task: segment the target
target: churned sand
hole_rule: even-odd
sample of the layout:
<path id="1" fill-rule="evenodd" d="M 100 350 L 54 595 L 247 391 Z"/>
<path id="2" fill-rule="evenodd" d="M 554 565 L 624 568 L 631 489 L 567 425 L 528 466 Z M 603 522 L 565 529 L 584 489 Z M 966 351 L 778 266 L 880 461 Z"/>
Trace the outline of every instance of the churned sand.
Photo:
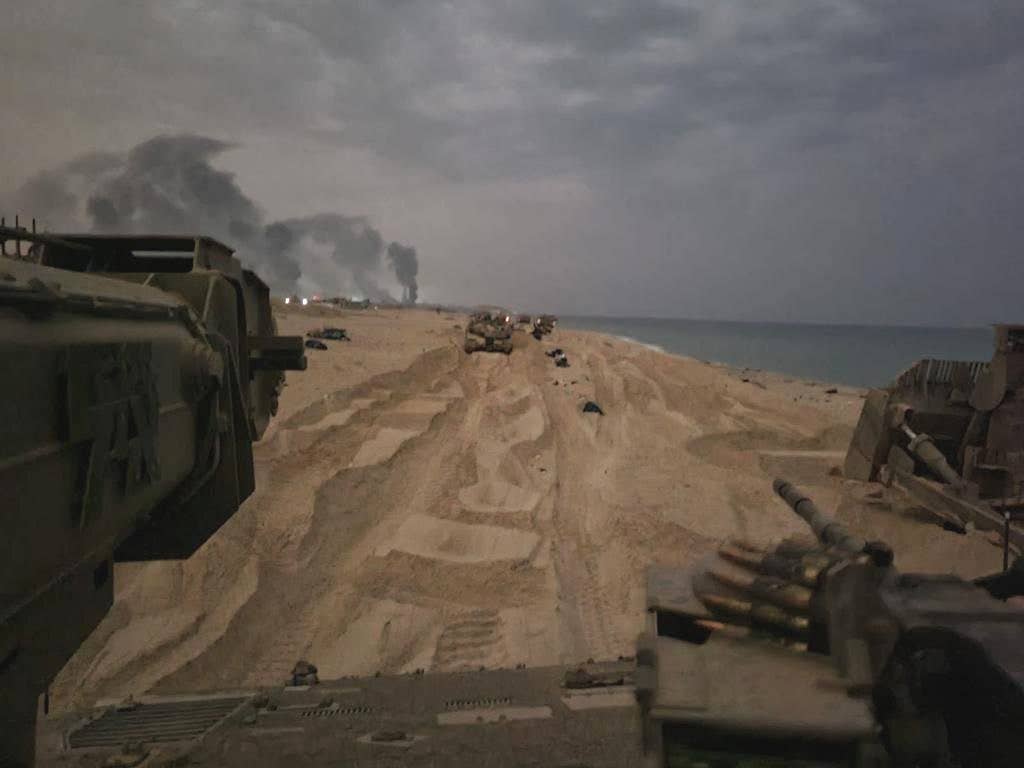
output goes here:
<path id="1" fill-rule="evenodd" d="M 773 476 L 790 478 L 860 531 L 891 542 L 904 569 L 955 570 L 969 576 L 997 569 L 1001 554 L 984 535 L 958 536 L 942 531 L 889 491 L 844 481 L 836 475 L 861 406 L 861 391 L 756 371 L 742 371 L 668 355 L 607 336 L 559 328 L 542 342 L 517 333 L 512 355 L 462 352 L 463 315 L 417 310 L 328 312 L 293 308 L 278 315 L 281 333 L 301 333 L 323 324 L 345 326 L 353 338 L 309 353 L 309 371 L 289 376 L 278 416 L 257 448 L 258 491 L 196 555 L 187 562 L 118 565 L 116 606 L 54 682 L 50 702 L 60 709 L 108 696 L 281 684 L 299 657 L 315 662 L 324 676 L 563 663 L 630 655 L 643 622 L 643 572 L 650 563 L 683 564 L 733 535 L 765 544 L 805 528 L 771 492 Z M 571 367 L 557 369 L 543 351 L 564 348 Z M 605 415 L 581 412 L 587 399 L 600 403 Z"/>

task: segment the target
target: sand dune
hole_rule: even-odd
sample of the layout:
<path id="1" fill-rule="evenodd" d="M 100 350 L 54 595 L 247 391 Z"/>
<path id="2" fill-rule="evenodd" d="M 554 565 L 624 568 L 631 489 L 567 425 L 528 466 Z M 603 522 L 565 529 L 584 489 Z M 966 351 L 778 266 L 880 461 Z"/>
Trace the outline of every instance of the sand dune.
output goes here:
<path id="1" fill-rule="evenodd" d="M 981 536 L 957 537 L 923 523 L 897 504 L 851 505 L 853 490 L 835 475 L 860 407 L 860 392 L 843 387 L 838 393 L 773 374 L 745 373 L 671 356 L 601 335 L 560 330 L 548 342 L 517 336 L 513 355 L 465 355 L 460 348 L 459 317 L 422 311 L 362 312 L 327 317 L 294 310 L 280 318 L 282 332 L 302 332 L 327 321 L 347 327 L 354 339 L 311 354 L 309 371 L 289 378 L 280 413 L 257 452 L 259 490 L 207 545 L 188 562 L 118 566 L 116 607 L 60 675 L 51 698 L 57 708 L 152 689 L 165 692 L 281 683 L 298 657 L 314 660 L 325 676 L 558 663 L 629 655 L 643 620 L 643 570 L 651 563 L 685 563 L 733 535 L 767 543 L 804 528 L 772 494 L 770 480 L 780 474 L 803 484 L 827 510 L 837 507 L 854 525 L 891 539 L 906 564 L 941 569 L 955 549 L 959 568 L 970 576 L 998 565 L 998 551 Z M 557 369 L 542 351 L 556 345 L 568 351 L 571 367 Z M 581 413 L 582 404 L 598 401 L 606 415 Z"/>

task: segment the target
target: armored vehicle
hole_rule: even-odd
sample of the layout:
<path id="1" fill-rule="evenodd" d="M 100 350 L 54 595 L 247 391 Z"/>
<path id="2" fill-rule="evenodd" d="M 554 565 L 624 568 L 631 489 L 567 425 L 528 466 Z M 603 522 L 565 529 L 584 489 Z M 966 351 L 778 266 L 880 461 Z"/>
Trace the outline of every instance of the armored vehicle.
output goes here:
<path id="1" fill-rule="evenodd" d="M 114 561 L 187 558 L 229 518 L 255 487 L 252 448 L 276 411 L 284 371 L 305 368 L 301 338 L 277 337 L 266 285 L 251 271 L 243 269 L 228 247 L 208 237 L 42 235 L 19 228 L 1 228 L 4 252 L 19 257 L 0 259 L 0 380 L 5 384 L 0 413 L 5 435 L 0 447 L 0 525 L 4 541 L 0 569 L 0 763 L 31 764 L 37 697 L 112 605 Z"/>
<path id="2" fill-rule="evenodd" d="M 1018 766 L 1021 752 L 1015 724 L 1024 716 L 1024 665 L 1018 644 L 1024 633 L 1024 611 L 1005 603 L 1008 594 L 1024 594 L 1024 569 L 968 582 L 952 576 L 899 574 L 892 550 L 883 542 L 860 539 L 822 511 L 788 481 L 775 480 L 774 490 L 810 526 L 815 538 L 788 540 L 768 551 L 738 540 L 726 544 L 714 555 L 686 569 L 653 567 L 648 577 L 648 633 L 640 640 L 637 657 L 637 693 L 644 716 L 645 742 L 657 765 L 858 766 Z"/>
<path id="3" fill-rule="evenodd" d="M 534 318 L 532 335 L 539 340 L 542 336 L 551 334 L 558 320 L 553 315 L 545 314 Z"/>
<path id="4" fill-rule="evenodd" d="M 877 480 L 895 484 L 919 498 L 929 508 L 954 522 L 1003 531 L 1015 546 L 1024 546 L 1024 534 L 1012 520 L 1024 513 L 1024 325 L 995 325 L 995 348 L 991 362 L 924 359 L 899 375 L 888 388 L 869 391 L 845 460 L 844 476 L 862 481 Z"/>
<path id="5" fill-rule="evenodd" d="M 470 353 L 483 351 L 510 354 L 513 348 L 512 337 L 513 327 L 507 314 L 491 312 L 479 312 L 472 315 L 466 329 L 464 346 L 465 352 Z"/>
<path id="6" fill-rule="evenodd" d="M 1024 673 L 1019 646 L 1024 614 L 1004 599 L 1024 593 L 1023 572 L 1013 571 L 969 582 L 953 577 L 899 573 L 892 549 L 849 532 L 792 485 L 780 479 L 775 490 L 815 534 L 765 551 L 740 540 L 726 543 L 713 555 L 686 568 L 652 566 L 647 578 L 647 630 L 638 642 L 636 657 L 555 667 L 320 679 L 312 662 L 301 661 L 287 680 L 266 689 L 140 697 L 128 702 L 104 701 L 96 711 L 47 719 L 45 764 L 91 766 L 103 759 L 125 764 L 215 766 L 355 764 L 409 766 L 589 766 L 596 768 L 663 766 L 847 766 L 1018 766 L 1018 725 L 1024 715 Z"/>

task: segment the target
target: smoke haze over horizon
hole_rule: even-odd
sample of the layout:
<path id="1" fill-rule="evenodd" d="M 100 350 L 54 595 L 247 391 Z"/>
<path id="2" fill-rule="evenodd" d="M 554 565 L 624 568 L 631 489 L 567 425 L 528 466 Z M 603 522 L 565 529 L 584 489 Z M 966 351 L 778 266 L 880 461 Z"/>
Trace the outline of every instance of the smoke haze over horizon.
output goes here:
<path id="1" fill-rule="evenodd" d="M 212 159 L 233 146 L 218 139 L 191 134 L 157 136 L 136 146 L 123 155 L 88 153 L 55 169 L 46 170 L 29 179 L 19 192 L 20 199 L 47 228 L 65 232 L 81 228 L 100 233 L 208 234 L 230 245 L 245 265 L 256 270 L 273 289 L 290 294 L 301 286 L 308 292 L 352 296 L 376 301 L 394 301 L 394 297 L 378 283 L 385 249 L 406 302 L 415 303 L 418 266 L 415 249 L 393 242 L 386 246 L 382 236 L 365 217 L 327 213 L 267 222 L 261 210 L 241 189 L 231 174 L 214 168 Z"/>
<path id="2" fill-rule="evenodd" d="M 18 6 L 9 19 L 5 113 L 0 129 L 8 182 L 0 192 L 0 212 L 38 217 L 51 228 L 181 226 L 223 237 L 277 286 L 465 304 L 490 304 L 571 314 L 820 322 L 961 325 L 1024 320 L 1019 286 L 1024 278 L 1024 143 L 1024 5 L 1016 0 L 909 0 L 775 0 L 517 0 L 229 2 L 207 12 L 187 0 L 97 1 L 84 5 L 39 0 Z"/>

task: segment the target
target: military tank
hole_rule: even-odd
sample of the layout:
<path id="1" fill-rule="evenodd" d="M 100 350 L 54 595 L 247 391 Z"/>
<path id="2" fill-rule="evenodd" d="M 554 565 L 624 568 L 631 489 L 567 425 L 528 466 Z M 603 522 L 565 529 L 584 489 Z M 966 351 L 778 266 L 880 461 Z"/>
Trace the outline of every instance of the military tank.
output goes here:
<path id="1" fill-rule="evenodd" d="M 499 312 L 479 312 L 473 314 L 468 322 L 465 334 L 464 350 L 470 354 L 477 352 L 496 352 L 510 355 L 513 349 L 512 335 L 513 329 L 510 316 Z"/>

